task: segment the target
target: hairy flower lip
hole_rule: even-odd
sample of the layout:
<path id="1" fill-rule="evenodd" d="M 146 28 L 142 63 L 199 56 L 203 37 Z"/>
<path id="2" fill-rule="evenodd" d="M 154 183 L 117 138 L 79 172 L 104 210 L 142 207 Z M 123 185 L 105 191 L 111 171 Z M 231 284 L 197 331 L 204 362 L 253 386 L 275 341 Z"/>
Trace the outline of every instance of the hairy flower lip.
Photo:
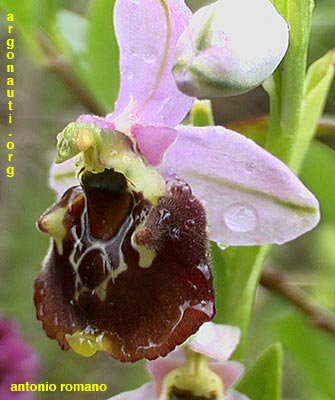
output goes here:
<path id="1" fill-rule="evenodd" d="M 106 169 L 102 173 L 82 172 L 81 187 L 76 186 L 69 189 L 60 200 L 41 217 L 40 227 L 54 239 L 35 285 L 35 301 L 38 316 L 49 337 L 56 339 L 65 351 L 70 348 L 83 356 L 92 356 L 98 351 L 105 351 L 120 361 L 133 362 L 142 358 L 153 359 L 165 355 L 185 340 L 215 314 L 213 281 L 208 259 L 207 221 L 202 205 L 193 195 L 188 185 L 179 180 L 166 183 L 166 193 L 155 205 L 144 198 L 142 193 L 133 192 L 123 174 Z"/>

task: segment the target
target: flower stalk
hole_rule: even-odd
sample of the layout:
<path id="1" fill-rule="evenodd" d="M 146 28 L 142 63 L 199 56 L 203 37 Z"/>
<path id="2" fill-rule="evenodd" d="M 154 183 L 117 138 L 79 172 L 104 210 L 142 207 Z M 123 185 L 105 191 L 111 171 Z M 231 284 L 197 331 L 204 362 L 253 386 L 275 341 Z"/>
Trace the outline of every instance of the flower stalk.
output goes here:
<path id="1" fill-rule="evenodd" d="M 299 129 L 301 122 L 301 115 L 304 98 L 304 85 L 306 70 L 308 45 L 311 28 L 311 21 L 314 4 L 314 0 L 295 0 L 293 1 L 275 0 L 274 4 L 290 25 L 290 43 L 288 51 L 281 65 L 270 79 L 265 85 L 265 89 L 268 91 L 270 99 L 270 124 L 268 137 L 265 148 L 283 160 L 296 171 L 299 170 L 302 160 L 299 155 L 303 150 L 299 145 Z"/>

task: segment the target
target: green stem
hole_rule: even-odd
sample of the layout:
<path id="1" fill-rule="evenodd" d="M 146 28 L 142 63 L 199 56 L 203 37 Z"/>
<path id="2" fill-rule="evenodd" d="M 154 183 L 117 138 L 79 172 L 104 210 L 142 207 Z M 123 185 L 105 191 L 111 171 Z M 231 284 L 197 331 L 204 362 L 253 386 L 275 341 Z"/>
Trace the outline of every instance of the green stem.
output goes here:
<path id="1" fill-rule="evenodd" d="M 211 103 L 210 100 L 196 100 L 191 110 L 190 119 L 190 121 L 191 125 L 200 127 L 205 126 L 210 126 L 214 125 L 214 120 Z"/>
<path id="2" fill-rule="evenodd" d="M 280 158 L 297 171 L 301 165 L 293 161 L 302 149 L 297 145 L 299 142 L 299 130 L 301 119 L 301 113 L 303 105 L 304 85 L 307 61 L 307 54 L 311 25 L 311 20 L 314 4 L 313 0 L 274 0 L 275 5 L 291 27 L 289 48 L 284 60 L 272 78 L 265 84 L 270 96 L 270 123 L 268 136 L 265 148 Z"/>
<path id="3" fill-rule="evenodd" d="M 236 247 L 232 247 L 223 251 L 214 243 L 212 243 L 211 250 L 213 264 L 216 266 L 215 271 L 215 277 L 217 300 L 217 314 L 215 318 L 215 322 L 237 326 L 241 329 L 242 333 L 240 344 L 233 358 L 243 360 L 246 343 L 246 334 L 248 327 L 252 310 L 255 294 L 262 271 L 262 267 L 271 246 Z"/>

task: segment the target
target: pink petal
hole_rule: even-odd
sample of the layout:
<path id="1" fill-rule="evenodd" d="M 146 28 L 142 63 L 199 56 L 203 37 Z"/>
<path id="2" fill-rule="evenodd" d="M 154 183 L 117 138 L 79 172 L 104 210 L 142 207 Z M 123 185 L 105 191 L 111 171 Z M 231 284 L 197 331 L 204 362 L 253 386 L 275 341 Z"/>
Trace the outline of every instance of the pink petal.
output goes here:
<path id="1" fill-rule="evenodd" d="M 177 136 L 177 132 L 173 129 L 167 127 L 163 127 L 145 126 L 137 125 L 132 128 L 132 134 L 135 136 L 139 150 L 151 165 L 156 166 L 162 162 L 163 156 L 166 151 L 171 145 L 175 140 Z"/>
<path id="2" fill-rule="evenodd" d="M 319 220 L 319 209 L 317 200 L 285 164 L 242 135 L 222 127 L 205 127 L 201 128 L 182 126 L 178 128 L 179 134 L 174 144 L 167 152 L 159 170 L 166 178 L 176 175 L 190 184 L 195 195 L 203 202 L 208 214 L 210 239 L 222 244 L 231 245 L 255 245 L 269 243 L 282 243 L 291 240 L 313 228 Z"/>
<path id="3" fill-rule="evenodd" d="M 115 26 L 120 48 L 121 87 L 116 105 L 115 112 L 107 117 L 117 121 L 117 125 L 124 126 L 124 119 L 134 123 L 153 125 L 157 124 L 173 126 L 182 121 L 190 109 L 194 99 L 184 95 L 177 89 L 171 70 L 173 65 L 175 48 L 177 40 L 186 27 L 191 16 L 191 12 L 182 0 L 120 0 L 116 2 L 115 13 Z"/>
<path id="4" fill-rule="evenodd" d="M 225 400 L 250 400 L 247 396 L 239 392 L 234 390 L 230 390 L 226 395 Z"/>
<path id="5" fill-rule="evenodd" d="M 145 384 L 139 388 L 131 391 L 128 391 L 112 397 L 107 400 L 158 400 L 158 396 L 153 383 L 148 383 L 146 384 Z"/>
<path id="6" fill-rule="evenodd" d="M 202 325 L 201 327 L 189 344 L 192 350 L 219 361 L 227 361 L 229 358 L 236 348 L 240 339 L 240 330 L 239 328 L 227 325 L 220 325 L 209 322 Z"/>
<path id="7" fill-rule="evenodd" d="M 78 185 L 79 183 L 76 177 L 75 168 L 75 162 L 73 158 L 60 164 L 52 163 L 49 173 L 49 185 L 57 194 L 60 198 L 68 188 L 72 186 Z"/>
<path id="8" fill-rule="evenodd" d="M 79 122 L 92 123 L 94 123 L 103 129 L 115 129 L 115 125 L 112 121 L 105 118 L 94 115 L 81 115 L 78 119 Z"/>
<path id="9" fill-rule="evenodd" d="M 166 357 L 155 359 L 157 360 L 147 362 L 146 366 L 147 366 L 148 371 L 154 380 L 156 385 L 157 391 L 160 392 L 162 388 L 163 381 L 167 374 L 173 370 L 179 368 L 181 368 L 185 361 L 186 360 L 184 350 L 179 349 L 172 352 Z"/>
<path id="10" fill-rule="evenodd" d="M 225 392 L 227 392 L 231 386 L 235 384 L 244 372 L 244 367 L 241 363 L 234 361 L 230 361 L 223 363 L 210 363 L 210 369 L 218 375 L 220 376 L 223 382 Z"/>

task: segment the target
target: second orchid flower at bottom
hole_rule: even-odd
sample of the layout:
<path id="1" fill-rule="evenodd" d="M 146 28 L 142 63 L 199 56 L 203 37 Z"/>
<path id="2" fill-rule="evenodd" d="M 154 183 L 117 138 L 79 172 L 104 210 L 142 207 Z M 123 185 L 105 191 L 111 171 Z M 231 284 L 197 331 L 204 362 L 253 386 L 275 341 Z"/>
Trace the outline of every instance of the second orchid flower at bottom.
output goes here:
<path id="1" fill-rule="evenodd" d="M 213 323 L 205 323 L 193 337 L 181 347 L 177 349 L 166 357 L 155 361 L 147 362 L 147 368 L 154 382 L 145 384 L 138 389 L 122 393 L 111 398 L 109 400 L 181 400 L 185 399 L 200 400 L 249 400 L 247 396 L 233 389 L 234 385 L 242 375 L 244 371 L 243 365 L 236 361 L 227 361 L 238 346 L 240 335 L 239 328 L 225 325 L 217 325 Z"/>

